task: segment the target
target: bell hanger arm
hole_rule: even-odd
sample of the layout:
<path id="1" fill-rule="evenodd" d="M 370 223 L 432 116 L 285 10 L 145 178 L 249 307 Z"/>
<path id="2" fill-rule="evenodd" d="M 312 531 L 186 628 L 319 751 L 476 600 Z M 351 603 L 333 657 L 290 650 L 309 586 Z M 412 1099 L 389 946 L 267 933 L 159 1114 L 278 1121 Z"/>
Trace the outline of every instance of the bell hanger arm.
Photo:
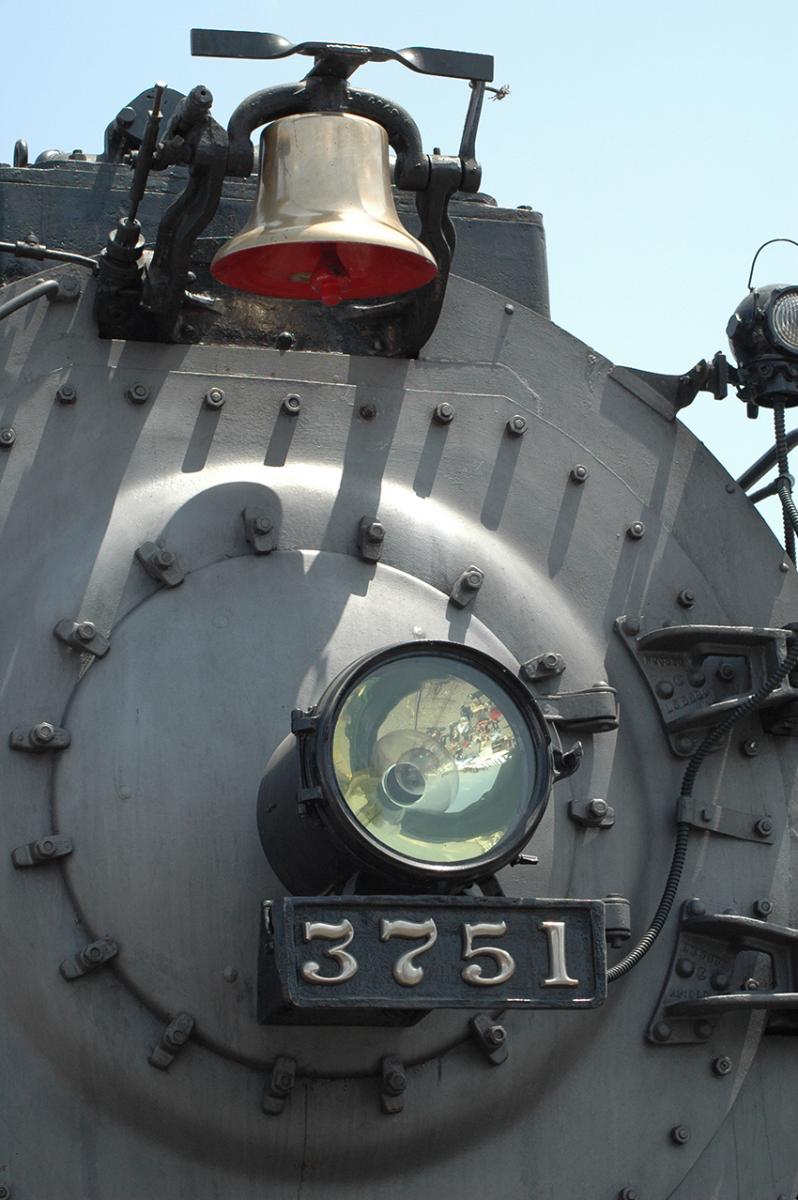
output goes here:
<path id="1" fill-rule="evenodd" d="M 368 118 L 385 128 L 389 143 L 397 155 L 395 175 L 397 186 L 409 190 L 421 190 L 427 186 L 430 172 L 429 158 L 424 154 L 420 131 L 408 112 L 399 105 L 371 93 L 347 88 L 345 81 L 312 75 L 299 83 L 272 87 L 252 94 L 237 107 L 229 120 L 228 174 L 245 177 L 252 171 L 253 151 L 250 135 L 257 128 L 280 117 L 309 112 L 343 112 Z"/>
<path id="2" fill-rule="evenodd" d="M 313 57 L 316 61 L 315 74 L 335 74 L 345 79 L 362 63 L 394 61 L 418 73 L 444 77 L 489 82 L 493 79 L 494 63 L 493 56 L 425 47 L 411 47 L 396 51 L 387 48 L 364 45 L 318 42 L 291 43 L 281 35 L 244 31 L 193 29 L 191 33 L 191 55 L 251 59 L 278 59 L 297 54 Z"/>

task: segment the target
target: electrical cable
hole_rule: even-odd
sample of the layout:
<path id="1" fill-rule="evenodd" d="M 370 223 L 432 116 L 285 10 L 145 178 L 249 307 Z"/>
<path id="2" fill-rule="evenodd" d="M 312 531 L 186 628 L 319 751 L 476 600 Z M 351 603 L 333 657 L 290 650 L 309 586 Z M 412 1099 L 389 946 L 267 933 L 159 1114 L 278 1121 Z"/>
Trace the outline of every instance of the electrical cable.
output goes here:
<path id="1" fill-rule="evenodd" d="M 759 688 L 733 709 L 705 737 L 689 761 L 683 777 L 679 797 L 679 805 L 691 798 L 697 775 L 706 757 L 725 736 L 737 721 L 757 708 L 775 690 L 798 663 L 798 638 L 792 635 L 794 640 L 784 659 Z M 607 982 L 613 982 L 628 973 L 644 956 L 655 942 L 667 920 L 677 893 L 685 862 L 691 825 L 687 821 L 677 820 L 677 832 L 670 869 L 658 907 L 649 927 L 633 950 L 607 972 Z"/>
<path id="2" fill-rule="evenodd" d="M 50 260 L 71 263 L 87 267 L 95 274 L 99 271 L 99 262 L 94 258 L 67 251 L 52 249 L 42 244 L 36 243 L 0 241 L 0 253 L 8 253 L 20 258 L 29 258 L 39 261 Z"/>
<path id="3" fill-rule="evenodd" d="M 777 489 L 782 508 L 784 527 L 784 544 L 786 553 L 792 562 L 796 561 L 795 533 L 798 528 L 798 511 L 792 497 L 793 480 L 789 472 L 787 435 L 785 429 L 785 409 L 783 404 L 775 404 L 773 409 L 778 468 Z"/>

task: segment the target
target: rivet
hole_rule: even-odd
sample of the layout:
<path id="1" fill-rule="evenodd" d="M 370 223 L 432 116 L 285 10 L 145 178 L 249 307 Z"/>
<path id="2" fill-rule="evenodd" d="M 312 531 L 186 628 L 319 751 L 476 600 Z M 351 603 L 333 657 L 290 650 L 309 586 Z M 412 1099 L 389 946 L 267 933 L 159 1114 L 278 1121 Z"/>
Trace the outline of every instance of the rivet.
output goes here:
<path id="1" fill-rule="evenodd" d="M 571 480 L 575 483 L 580 484 L 584 483 L 587 479 L 589 475 L 587 467 L 582 464 L 576 464 L 571 468 L 570 475 Z"/>
<path id="2" fill-rule="evenodd" d="M 77 392 L 75 387 L 69 383 L 65 383 L 58 387 L 55 395 L 56 401 L 65 405 L 70 405 L 75 403 L 77 399 Z"/>
<path id="3" fill-rule="evenodd" d="M 627 536 L 633 540 L 639 540 L 645 535 L 645 526 L 643 522 L 639 521 L 634 521 L 627 527 Z"/>
<path id="4" fill-rule="evenodd" d="M 749 739 L 742 742 L 740 748 L 743 754 L 748 757 L 755 757 L 759 752 L 759 743 L 754 739 Z"/>
<path id="5" fill-rule="evenodd" d="M 233 966 L 226 966 L 223 972 L 223 976 L 226 981 L 230 983 L 236 982 L 238 978 L 238 970 Z"/>
<path id="6" fill-rule="evenodd" d="M 368 421 L 372 420 L 376 417 L 377 413 L 376 405 L 372 403 L 361 404 L 359 410 L 359 414 L 362 419 Z"/>
<path id="7" fill-rule="evenodd" d="M 789 570 L 789 566 L 786 561 L 782 561 L 779 565 L 779 570 L 783 573 L 787 573 Z"/>
<path id="8" fill-rule="evenodd" d="M 637 636 L 640 631 L 641 625 L 638 619 L 627 616 L 623 621 L 623 631 L 630 636 Z"/>
<path id="9" fill-rule="evenodd" d="M 719 680 L 723 682 L 731 682 L 734 678 L 734 669 L 732 665 L 728 663 L 722 663 L 718 666 L 716 674 Z"/>
<path id="10" fill-rule="evenodd" d="M 689 978 L 695 973 L 695 965 L 690 959 L 682 957 L 676 962 L 676 974 L 683 978 Z"/>
<path id="11" fill-rule="evenodd" d="M 705 672 L 699 668 L 691 671 L 688 677 L 688 680 L 691 686 L 696 687 L 703 687 L 706 681 Z"/>
<path id="12" fill-rule="evenodd" d="M 146 384 L 136 383 L 129 386 L 126 391 L 126 397 L 131 403 L 139 405 L 144 403 L 149 399 L 150 391 Z"/>
<path id="13" fill-rule="evenodd" d="M 725 485 L 725 489 L 728 494 L 732 494 L 736 491 L 736 487 L 734 483 L 729 482 Z"/>
<path id="14" fill-rule="evenodd" d="M 694 739 L 685 734 L 679 734 L 674 740 L 674 745 L 678 752 L 685 755 L 690 753 L 694 747 Z"/>
<path id="15" fill-rule="evenodd" d="M 0 428 L 0 447 L 9 448 L 13 445 L 16 439 L 16 435 L 15 430 L 11 427 Z"/>
<path id="16" fill-rule="evenodd" d="M 709 1020 L 700 1020 L 694 1023 L 694 1032 L 697 1037 L 703 1040 L 707 1040 L 711 1037 L 714 1030 L 713 1023 Z"/>
<path id="17" fill-rule="evenodd" d="M 764 920 L 772 914 L 774 906 L 772 902 L 768 897 L 755 899 L 752 907 L 755 916 Z"/>
<path id="18" fill-rule="evenodd" d="M 770 836 L 773 830 L 773 823 L 771 819 L 767 818 L 761 818 L 754 824 L 753 829 L 754 833 L 760 837 L 766 837 Z"/>
<path id="19" fill-rule="evenodd" d="M 453 420 L 455 413 L 454 407 L 451 403 L 443 401 L 439 403 L 434 410 L 433 418 L 437 424 L 448 424 Z"/>
<path id="20" fill-rule="evenodd" d="M 674 690 L 673 684 L 667 680 L 660 680 L 656 686 L 656 692 L 659 697 L 667 699 L 673 696 Z"/>
<path id="21" fill-rule="evenodd" d="M 695 602 L 695 595 L 690 589 L 682 589 L 678 594 L 677 599 L 678 603 L 681 607 L 688 608 L 692 607 Z"/>
<path id="22" fill-rule="evenodd" d="M 295 344 L 295 337 L 293 333 L 289 331 L 281 331 L 276 338 L 276 345 L 279 350 L 284 351 L 291 350 Z"/>
<path id="23" fill-rule="evenodd" d="M 702 916 L 706 915 L 706 907 L 702 900 L 693 897 L 687 904 L 686 909 L 689 916 Z"/>
<path id="24" fill-rule="evenodd" d="M 514 304 L 507 302 L 504 306 L 504 310 L 506 314 L 511 315 L 515 312 Z"/>
<path id="25" fill-rule="evenodd" d="M 712 822 L 714 815 L 711 807 L 705 807 L 701 810 L 700 817 L 703 822 L 708 824 Z"/>
<path id="26" fill-rule="evenodd" d="M 728 1075 L 731 1072 L 733 1064 L 731 1058 L 727 1056 L 721 1056 L 713 1060 L 712 1065 L 712 1071 L 716 1076 L 721 1077 Z"/>
<path id="27" fill-rule="evenodd" d="M 714 990 L 719 991 L 724 991 L 729 987 L 730 981 L 730 976 L 724 972 L 715 972 L 712 976 L 710 982 Z"/>
<path id="28" fill-rule="evenodd" d="M 528 425 L 527 419 L 523 416 L 519 414 L 515 414 L 507 421 L 506 428 L 508 433 L 514 437 L 520 437 L 526 432 Z"/>
<path id="29" fill-rule="evenodd" d="M 666 1042 L 672 1037 L 672 1027 L 666 1021 L 660 1021 L 653 1027 L 652 1034 L 654 1038 L 657 1042 Z"/>
<path id="30" fill-rule="evenodd" d="M 281 406 L 284 413 L 291 416 L 297 415 L 301 409 L 301 398 L 295 394 L 289 394 L 283 398 Z"/>
<path id="31" fill-rule="evenodd" d="M 671 1137 L 674 1143 L 678 1145 L 683 1145 L 690 1141 L 690 1131 L 685 1125 L 677 1125 L 671 1129 Z"/>
<path id="32" fill-rule="evenodd" d="M 223 390 L 217 387 L 213 387 L 206 392 L 204 396 L 204 402 L 207 407 L 215 410 L 221 408 L 225 401 L 225 395 Z"/>

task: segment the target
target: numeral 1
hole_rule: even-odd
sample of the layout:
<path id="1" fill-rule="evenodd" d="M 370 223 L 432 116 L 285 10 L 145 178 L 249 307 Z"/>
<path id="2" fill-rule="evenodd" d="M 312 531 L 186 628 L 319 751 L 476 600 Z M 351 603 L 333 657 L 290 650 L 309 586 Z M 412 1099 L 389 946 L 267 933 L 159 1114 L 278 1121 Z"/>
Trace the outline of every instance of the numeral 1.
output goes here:
<path id="1" fill-rule="evenodd" d="M 570 977 L 567 972 L 565 950 L 565 923 L 560 921 L 544 921 L 539 923 L 539 928 L 546 933 L 548 941 L 549 963 L 549 976 L 543 981 L 542 986 L 549 987 L 574 987 L 578 986 L 579 981 Z"/>

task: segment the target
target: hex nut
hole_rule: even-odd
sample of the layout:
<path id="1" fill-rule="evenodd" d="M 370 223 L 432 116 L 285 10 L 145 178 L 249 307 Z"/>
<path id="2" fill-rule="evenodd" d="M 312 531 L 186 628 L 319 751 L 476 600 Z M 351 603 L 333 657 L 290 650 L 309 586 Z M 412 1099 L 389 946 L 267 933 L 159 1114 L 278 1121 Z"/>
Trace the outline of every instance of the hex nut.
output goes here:
<path id="1" fill-rule="evenodd" d="M 405 1091 L 407 1084 L 406 1076 L 402 1071 L 395 1069 L 388 1072 L 384 1077 L 383 1083 L 384 1089 L 389 1094 L 398 1096 Z"/>
<path id="2" fill-rule="evenodd" d="M 15 430 L 11 427 L 0 428 L 0 447 L 9 448 L 13 445 L 16 439 L 16 435 Z"/>
<path id="3" fill-rule="evenodd" d="M 136 383 L 129 386 L 126 391 L 126 397 L 132 403 L 138 405 L 143 404 L 149 399 L 150 393 L 149 387 L 142 383 Z"/>
<path id="4" fill-rule="evenodd" d="M 695 595 L 690 589 L 682 589 L 678 594 L 677 601 L 680 606 L 684 608 L 689 608 L 693 606 L 695 602 Z"/>
<path id="5" fill-rule="evenodd" d="M 75 634 L 80 641 L 87 642 L 93 639 L 96 633 L 96 627 L 94 623 L 90 621 L 81 621 L 76 625 Z"/>
<path id="6" fill-rule="evenodd" d="M 528 427 L 528 423 L 526 418 L 519 414 L 514 414 L 507 422 L 506 428 L 509 436 L 518 437 L 524 435 Z"/>
<path id="7" fill-rule="evenodd" d="M 621 1190 L 618 1194 L 618 1200 L 640 1200 L 640 1194 L 636 1189 L 627 1187 Z"/>
<path id="8" fill-rule="evenodd" d="M 773 903 L 770 899 L 765 897 L 756 899 L 753 904 L 753 912 L 756 917 L 762 919 L 767 919 L 773 912 L 774 907 Z"/>
<path id="9" fill-rule="evenodd" d="M 225 395 L 223 390 L 217 387 L 212 387 L 204 394 L 204 403 L 208 408 L 216 410 L 222 407 L 225 401 Z"/>
<path id="10" fill-rule="evenodd" d="M 284 397 L 281 404 L 282 411 L 289 416 L 296 416 L 300 412 L 302 404 L 300 396 L 296 394 L 289 394 Z"/>
<path id="11" fill-rule="evenodd" d="M 254 519 L 253 524 L 254 532 L 262 535 L 267 534 L 272 531 L 273 523 L 271 519 L 267 516 L 259 516 Z"/>
<path id="12" fill-rule="evenodd" d="M 55 397 L 57 402 L 66 405 L 70 405 L 75 403 L 77 399 L 77 392 L 75 387 L 68 383 L 64 383 L 57 389 Z"/>
<path id="13" fill-rule="evenodd" d="M 165 570 L 171 567 L 175 561 L 175 557 L 174 553 L 163 548 L 154 555 L 154 563 L 160 570 Z"/>
<path id="14" fill-rule="evenodd" d="M 374 521 L 369 523 L 365 530 L 365 534 L 369 541 L 377 543 L 382 542 L 385 537 L 385 530 L 382 524 L 378 521 Z"/>
<path id="15" fill-rule="evenodd" d="M 372 403 L 365 403 L 360 406 L 359 410 L 359 414 L 362 419 L 369 421 L 374 419 L 377 414 L 377 407 Z"/>
<path id="16" fill-rule="evenodd" d="M 723 682 L 731 682 L 734 678 L 735 673 L 732 665 L 728 663 L 722 663 L 718 666 L 716 674 L 719 680 Z"/>
<path id="17" fill-rule="evenodd" d="M 641 521 L 638 520 L 631 522 L 627 529 L 627 536 L 633 540 L 639 540 L 645 535 L 645 524 Z"/>
<path id="18" fill-rule="evenodd" d="M 55 734 L 55 728 L 52 723 L 44 721 L 35 725 L 31 731 L 31 739 L 39 744 L 46 745 L 53 741 Z"/>
<path id="19" fill-rule="evenodd" d="M 716 1076 L 721 1077 L 728 1075 L 731 1072 L 733 1065 L 731 1058 L 727 1056 L 721 1056 L 713 1060 L 712 1065 L 712 1071 Z"/>
<path id="20" fill-rule="evenodd" d="M 464 579 L 464 585 L 470 589 L 475 590 L 480 588 L 484 579 L 484 575 L 480 570 L 472 568 L 466 572 Z"/>
<path id="21" fill-rule="evenodd" d="M 600 819 L 606 817 L 610 811 L 608 803 L 603 799 L 599 798 L 591 799 L 588 805 L 588 811 L 591 816 Z"/>
<path id="22" fill-rule="evenodd" d="M 276 345 L 279 350 L 284 351 L 290 350 L 294 348 L 296 339 L 294 334 L 289 331 L 281 331 L 276 338 Z"/>
<path id="23" fill-rule="evenodd" d="M 768 818 L 761 818 L 753 825 L 753 830 L 756 835 L 763 838 L 771 835 L 773 831 L 773 821 Z"/>
<path id="24" fill-rule="evenodd" d="M 453 420 L 455 413 L 454 407 L 450 402 L 442 401 L 434 408 L 433 418 L 436 423 L 441 424 L 448 424 Z"/>
<path id="25" fill-rule="evenodd" d="M 492 1046 L 496 1047 L 504 1044 L 506 1040 L 506 1031 L 504 1027 L 495 1023 L 485 1030 L 484 1037 L 486 1041 Z"/>
<path id="26" fill-rule="evenodd" d="M 570 475 L 570 479 L 577 484 L 581 484 L 585 482 L 589 476 L 588 468 L 582 464 L 576 464 L 571 468 Z"/>
<path id="27" fill-rule="evenodd" d="M 671 1137 L 674 1143 L 678 1145 L 683 1145 L 690 1141 L 690 1131 L 685 1125 L 677 1125 L 671 1129 Z"/>
<path id="28" fill-rule="evenodd" d="M 759 745 L 756 739 L 747 739 L 741 743 L 741 752 L 747 757 L 755 757 L 759 752 Z"/>

